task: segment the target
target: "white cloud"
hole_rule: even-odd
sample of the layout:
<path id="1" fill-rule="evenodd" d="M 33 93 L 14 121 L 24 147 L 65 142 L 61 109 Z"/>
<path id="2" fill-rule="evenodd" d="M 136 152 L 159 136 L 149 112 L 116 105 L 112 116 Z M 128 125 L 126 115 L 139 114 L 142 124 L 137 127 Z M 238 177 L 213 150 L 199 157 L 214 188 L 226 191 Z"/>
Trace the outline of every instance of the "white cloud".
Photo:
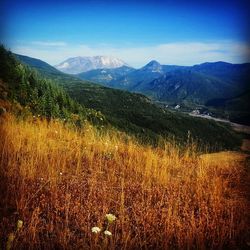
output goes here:
<path id="1" fill-rule="evenodd" d="M 212 42 L 181 42 L 161 44 L 153 46 L 135 47 L 121 47 L 119 48 L 106 45 L 102 45 L 93 47 L 85 44 L 67 44 L 63 42 L 45 42 L 37 41 L 29 44 L 18 46 L 14 46 L 11 48 L 13 52 L 41 59 L 53 65 L 57 64 L 70 57 L 81 56 L 86 56 L 105 55 L 118 57 L 132 66 L 136 67 L 140 67 L 144 65 L 148 62 L 153 59 L 158 61 L 162 64 L 191 65 L 206 62 L 219 61 L 223 61 L 235 63 L 242 63 L 250 60 L 250 49 L 249 45 L 245 43 L 228 41 Z"/>
<path id="2" fill-rule="evenodd" d="M 59 41 L 54 42 L 44 41 L 33 41 L 31 44 L 44 47 L 57 47 L 66 46 L 67 44 L 67 43 Z"/>

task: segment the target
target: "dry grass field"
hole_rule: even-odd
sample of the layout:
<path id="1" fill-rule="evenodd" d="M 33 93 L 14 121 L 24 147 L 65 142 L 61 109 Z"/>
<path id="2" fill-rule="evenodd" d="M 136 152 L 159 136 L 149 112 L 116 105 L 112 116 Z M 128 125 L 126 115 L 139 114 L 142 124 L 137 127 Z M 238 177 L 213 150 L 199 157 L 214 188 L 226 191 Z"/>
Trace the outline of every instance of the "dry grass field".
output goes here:
<path id="1" fill-rule="evenodd" d="M 90 125 L 86 125 L 82 131 L 70 128 L 58 121 L 48 121 L 34 118 L 24 121 L 19 121 L 11 115 L 5 114 L 0 121 L 0 210 L 0 228 L 1 248 L 18 249 L 243 249 L 249 247 L 248 228 L 249 223 L 247 173 L 246 154 L 231 152 L 201 155 L 196 152 L 195 145 L 191 144 L 183 152 L 177 146 L 166 142 L 165 147 L 153 148 L 149 146 L 141 146 L 132 139 L 115 131 L 100 132 Z M 110 224 L 105 217 L 109 212 L 117 218 Z M 92 232 L 92 227 L 100 227 L 100 232 Z M 113 235 L 103 234 L 107 228 Z"/>

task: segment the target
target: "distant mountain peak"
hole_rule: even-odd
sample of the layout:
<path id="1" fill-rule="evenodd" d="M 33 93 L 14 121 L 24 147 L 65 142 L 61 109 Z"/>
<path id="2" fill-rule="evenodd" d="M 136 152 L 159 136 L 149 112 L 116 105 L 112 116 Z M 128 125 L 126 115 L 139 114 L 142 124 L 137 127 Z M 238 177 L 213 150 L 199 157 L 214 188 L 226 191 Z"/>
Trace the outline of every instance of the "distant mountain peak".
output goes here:
<path id="1" fill-rule="evenodd" d="M 146 65 L 161 65 L 158 61 L 154 60 L 152 60 Z"/>
<path id="2" fill-rule="evenodd" d="M 102 56 L 84 57 L 79 56 L 75 57 L 69 58 L 68 59 L 57 65 L 54 67 L 61 71 L 65 73 L 74 74 L 76 74 L 96 69 L 109 68 L 116 68 L 124 66 L 128 66 L 128 64 L 117 58 L 109 56 Z"/>
<path id="3" fill-rule="evenodd" d="M 151 61 L 142 68 L 144 70 L 155 72 L 162 72 L 162 66 L 158 61 L 154 60 Z"/>

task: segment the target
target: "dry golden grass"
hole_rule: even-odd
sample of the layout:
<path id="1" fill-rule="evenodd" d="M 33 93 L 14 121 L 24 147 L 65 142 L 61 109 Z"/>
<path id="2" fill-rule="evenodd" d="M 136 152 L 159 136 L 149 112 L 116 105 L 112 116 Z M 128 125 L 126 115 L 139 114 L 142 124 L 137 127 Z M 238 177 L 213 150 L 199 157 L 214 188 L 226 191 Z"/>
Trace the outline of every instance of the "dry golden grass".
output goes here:
<path id="1" fill-rule="evenodd" d="M 1 244 L 4 249 L 9 234 L 15 232 L 17 220 L 23 220 L 23 227 L 15 233 L 15 238 L 11 247 L 15 249 L 222 249 L 233 249 L 247 246 L 248 219 L 246 191 L 244 183 L 244 161 L 245 155 L 234 156 L 234 153 L 224 153 L 220 155 L 205 155 L 200 158 L 191 145 L 185 152 L 180 152 L 177 147 L 166 143 L 165 148 L 154 148 L 139 145 L 116 132 L 100 133 L 88 124 L 80 133 L 66 127 L 59 122 L 48 122 L 40 120 L 18 121 L 9 114 L 0 120 L 0 163 L 1 169 L 0 230 Z M 112 233 L 111 238 L 102 233 L 93 234 L 90 229 L 95 226 L 105 228 L 104 216 L 108 213 L 116 214 L 117 220 L 108 228 Z"/>

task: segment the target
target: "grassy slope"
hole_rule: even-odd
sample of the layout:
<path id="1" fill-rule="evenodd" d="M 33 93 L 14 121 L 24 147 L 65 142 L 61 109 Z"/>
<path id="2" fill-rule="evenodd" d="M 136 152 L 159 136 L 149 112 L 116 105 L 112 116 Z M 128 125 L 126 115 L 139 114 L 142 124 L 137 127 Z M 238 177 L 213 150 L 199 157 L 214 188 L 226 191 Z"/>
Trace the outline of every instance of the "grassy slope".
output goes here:
<path id="1" fill-rule="evenodd" d="M 15 238 L 12 244 L 14 249 L 164 249 L 242 249 L 246 247 L 248 229 L 246 190 L 241 188 L 245 179 L 244 157 L 228 153 L 215 159 L 207 155 L 200 157 L 195 153 L 195 145 L 190 144 L 182 154 L 174 145 L 166 144 L 164 148 L 154 148 L 139 145 L 130 140 L 125 140 L 118 134 L 111 131 L 102 135 L 92 127 L 86 127 L 80 132 L 75 132 L 58 122 L 52 121 L 48 124 L 45 120 L 19 121 L 7 114 L 0 118 L 0 179 L 0 227 L 1 249 L 5 246 L 9 234 L 15 231 Z M 113 234 L 111 238 L 104 236 L 103 231 L 106 227 L 105 218 L 106 213 L 113 213 L 118 219 L 108 228 Z M 102 227 L 102 232 L 96 235 L 91 232 L 93 226 Z M 22 229 L 16 232 L 16 220 L 24 221 Z"/>

